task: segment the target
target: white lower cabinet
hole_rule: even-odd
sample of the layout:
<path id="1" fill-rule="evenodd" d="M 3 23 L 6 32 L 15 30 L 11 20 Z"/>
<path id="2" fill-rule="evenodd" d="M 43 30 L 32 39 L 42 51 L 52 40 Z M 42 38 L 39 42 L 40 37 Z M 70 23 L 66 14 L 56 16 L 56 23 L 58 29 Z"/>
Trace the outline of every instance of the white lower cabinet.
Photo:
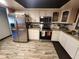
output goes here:
<path id="1" fill-rule="evenodd" d="M 32 40 L 39 40 L 39 29 L 29 29 L 29 39 Z"/>
<path id="2" fill-rule="evenodd" d="M 73 59 L 75 59 L 75 56 L 77 52 L 77 50 L 79 47 L 79 41 L 78 41 L 73 37 L 61 31 L 60 34 L 59 41 L 60 43 L 67 52 L 71 57 Z"/>
<path id="3" fill-rule="evenodd" d="M 79 47 L 77 50 L 77 55 L 76 53 L 75 59 L 79 59 Z"/>
<path id="4" fill-rule="evenodd" d="M 52 34 L 51 41 L 58 41 L 59 37 L 59 31 L 52 31 Z"/>
<path id="5" fill-rule="evenodd" d="M 62 31 L 52 31 L 52 34 L 51 41 L 59 41 L 60 43 L 67 52 L 71 57 L 73 59 L 79 59 L 79 41 L 77 40 L 75 40 L 77 39 L 73 37 Z M 39 29 L 29 29 L 29 39 L 32 40 L 39 40 Z"/>
<path id="6" fill-rule="evenodd" d="M 78 41 L 74 38 L 69 35 L 68 37 L 67 35 L 67 38 L 66 43 L 67 41 L 65 48 L 68 53 L 71 57 L 73 59 L 75 58 L 76 53 L 79 46 L 78 45 Z"/>
<path id="7" fill-rule="evenodd" d="M 64 32 L 60 31 L 59 40 L 60 43 L 64 48 L 66 44 L 66 37 Z"/>

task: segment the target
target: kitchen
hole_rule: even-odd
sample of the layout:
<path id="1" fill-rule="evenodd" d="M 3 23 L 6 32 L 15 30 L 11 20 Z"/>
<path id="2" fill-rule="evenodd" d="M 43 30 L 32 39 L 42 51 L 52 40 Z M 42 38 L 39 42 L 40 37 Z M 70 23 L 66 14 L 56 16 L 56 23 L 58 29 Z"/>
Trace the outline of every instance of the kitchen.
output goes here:
<path id="1" fill-rule="evenodd" d="M 69 10 L 64 11 L 63 12 L 61 15 L 61 13 L 62 11 L 61 11 L 57 9 L 53 10 L 55 11 L 48 12 L 52 9 L 46 9 L 48 10 L 44 9 L 30 9 L 27 11 L 25 12 L 27 13 L 23 12 L 17 12 L 15 13 L 16 17 L 16 20 L 19 15 L 19 17 L 24 15 L 25 20 L 26 19 L 25 23 L 26 21 L 26 25 L 28 34 L 27 33 L 28 37 L 26 41 L 25 38 L 23 41 L 22 36 L 18 36 L 16 37 L 21 37 L 21 40 L 16 41 L 17 39 L 15 39 L 15 43 L 16 42 L 28 42 L 32 40 L 32 41 L 34 40 L 39 41 L 37 40 L 42 41 L 59 42 L 66 51 L 71 57 L 72 59 L 77 58 L 78 58 L 78 53 L 77 53 L 79 50 L 79 45 L 78 47 L 79 43 L 79 40 L 78 42 L 79 38 L 79 27 L 78 25 L 79 21 L 78 23 L 79 18 L 79 14 L 77 12 L 77 17 L 75 22 L 74 25 L 75 23 L 74 27 L 73 24 L 70 20 L 70 17 L 72 17 L 72 15 L 69 15 Z M 74 18 L 72 19 L 74 23 L 74 19 L 76 15 L 76 12 L 74 15 Z M 61 18 L 65 18 L 63 19 L 61 19 L 60 20 L 60 16 L 63 15 Z M 69 27 L 73 27 L 72 29 Z M 55 21 L 54 19 L 55 16 Z M 24 35 L 26 34 L 21 34 Z M 27 20 L 28 18 L 28 22 Z"/>
<path id="2" fill-rule="evenodd" d="M 39 42 L 37 43 L 41 42 L 41 44 L 36 44 L 39 46 L 43 43 L 53 43 L 55 49 L 57 54 L 59 57 L 59 59 L 79 59 L 79 12 L 78 1 L 71 0 L 63 1 L 65 2 L 61 1 L 64 3 L 59 2 L 62 4 L 57 3 L 54 0 L 52 3 L 47 0 L 45 4 L 44 2 L 46 1 L 42 1 L 42 4 L 40 1 L 36 1 L 35 3 L 35 0 L 31 2 L 34 2 L 30 4 L 31 0 L 27 1 L 21 0 L 23 1 L 17 0 L 14 1 L 16 2 L 23 6 L 24 7 L 23 9 L 25 10 L 17 10 L 19 9 L 13 11 L 9 9 L 7 9 L 7 15 L 11 32 L 12 37 L 12 41 L 16 43 L 14 44 L 27 44 L 23 46 L 26 46 L 28 43 L 30 46 L 29 42 Z M 50 54 L 49 52 L 46 54 Z M 56 3 L 55 5 L 52 4 Z M 19 46 L 20 48 L 20 45 L 16 45 Z M 39 47 L 38 51 L 40 49 Z M 48 47 L 50 47 L 49 45 Z M 42 5 L 39 5 L 40 4 Z M 45 5 L 46 4 L 48 5 Z"/>
<path id="3" fill-rule="evenodd" d="M 32 36 L 31 38 L 30 35 L 33 31 L 32 29 L 36 29 L 38 31 L 34 32 L 37 33 L 35 36 L 38 34 L 39 34 L 37 37 L 38 37 L 38 41 L 40 39 L 39 36 L 40 36 L 40 31 L 44 31 L 42 30 L 46 31 L 45 30 L 49 32 L 49 31 L 53 30 L 51 31 L 56 30 L 61 30 L 71 34 L 73 34 L 74 31 L 75 33 L 79 31 L 78 30 L 77 27 L 78 29 L 77 25 L 78 21 L 78 16 L 76 19 L 77 19 L 75 22 L 76 13 L 74 15 L 73 13 L 70 15 L 69 11 L 67 10 L 68 11 L 63 11 L 64 12 L 63 13 L 60 13 L 63 12 L 61 11 L 57 9 L 52 9 L 54 10 L 50 9 L 45 10 L 47 9 L 29 9 L 31 10 L 27 10 L 26 12 L 17 12 L 16 11 L 15 16 L 19 17 L 18 16 L 20 17 L 21 15 L 19 14 L 22 14 L 22 17 L 24 15 L 25 20 L 26 18 L 26 24 L 29 24 L 27 25 L 30 33 L 29 32 L 29 37 L 31 40 Z M 65 13 L 68 15 L 64 15 L 62 14 L 65 12 L 67 12 L 69 13 Z M 73 17 L 72 21 L 72 23 L 70 19 L 70 18 Z M 73 27 L 71 30 L 70 27 Z M 60 17 L 62 15 L 63 15 L 64 16 Z M 61 19 L 64 18 L 63 20 Z M 75 24 L 74 26 L 72 25 Z M 28 18 L 28 22 L 27 20 Z M 75 29 L 76 27 L 76 31 Z M 33 37 L 34 39 L 34 35 Z M 73 16 L 72 15 L 73 14 Z"/>

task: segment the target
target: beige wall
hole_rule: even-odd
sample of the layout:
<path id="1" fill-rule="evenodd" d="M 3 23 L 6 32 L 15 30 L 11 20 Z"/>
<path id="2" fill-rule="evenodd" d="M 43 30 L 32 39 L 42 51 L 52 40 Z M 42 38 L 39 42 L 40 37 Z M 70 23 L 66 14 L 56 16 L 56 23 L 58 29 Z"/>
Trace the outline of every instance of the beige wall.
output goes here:
<path id="1" fill-rule="evenodd" d="M 4 38 L 5 37 L 10 35 L 9 27 L 7 18 L 6 11 L 4 8 L 0 8 L 0 39 Z"/>
<path id="2" fill-rule="evenodd" d="M 79 0 L 71 0 L 63 6 L 61 8 L 62 10 L 69 9 L 73 7 L 74 8 L 79 8 Z"/>
<path id="3" fill-rule="evenodd" d="M 74 22 L 76 18 L 77 10 L 79 9 L 73 8 L 72 9 L 70 13 L 69 21 L 70 23 L 74 23 Z"/>
<path id="4" fill-rule="evenodd" d="M 74 30 L 75 28 L 76 23 L 74 23 L 74 22 L 76 18 L 77 11 L 79 7 L 79 0 L 72 0 L 60 8 L 61 11 L 63 11 L 69 10 L 70 11 L 70 15 L 68 21 L 68 22 L 74 24 L 70 26 L 69 27 L 70 30 Z M 62 16 L 62 13 L 61 14 Z"/>
<path id="5" fill-rule="evenodd" d="M 72 0 L 70 1 L 66 4 L 60 8 L 61 12 L 64 11 L 69 10 L 70 12 L 68 20 L 69 23 L 74 23 L 76 16 L 78 8 L 78 3 L 76 2 L 79 2 L 78 0 Z M 61 14 L 62 16 L 62 13 Z"/>
<path id="6" fill-rule="evenodd" d="M 60 20 L 62 20 L 62 16 L 64 11 L 69 11 L 69 14 L 67 20 L 68 23 L 74 23 L 74 22 L 76 18 L 77 10 L 79 10 L 75 8 L 71 8 L 67 9 L 65 8 L 61 10 L 61 15 Z"/>

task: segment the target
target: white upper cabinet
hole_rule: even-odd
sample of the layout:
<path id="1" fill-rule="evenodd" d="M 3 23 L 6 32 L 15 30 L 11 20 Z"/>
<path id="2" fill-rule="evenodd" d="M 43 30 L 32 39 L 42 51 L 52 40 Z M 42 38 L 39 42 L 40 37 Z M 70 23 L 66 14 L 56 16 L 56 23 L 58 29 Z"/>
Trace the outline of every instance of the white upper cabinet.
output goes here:
<path id="1" fill-rule="evenodd" d="M 53 16 L 52 21 L 54 22 L 58 22 L 59 20 L 59 12 L 53 12 Z"/>
<path id="2" fill-rule="evenodd" d="M 29 12 L 30 18 L 32 22 L 39 22 L 39 11 L 35 10 L 30 10 Z"/>
<path id="3" fill-rule="evenodd" d="M 52 18 L 53 14 L 52 10 L 46 10 L 46 16 L 51 16 Z"/>
<path id="4" fill-rule="evenodd" d="M 40 10 L 40 15 L 39 13 L 40 17 L 42 16 L 46 16 L 46 10 Z"/>

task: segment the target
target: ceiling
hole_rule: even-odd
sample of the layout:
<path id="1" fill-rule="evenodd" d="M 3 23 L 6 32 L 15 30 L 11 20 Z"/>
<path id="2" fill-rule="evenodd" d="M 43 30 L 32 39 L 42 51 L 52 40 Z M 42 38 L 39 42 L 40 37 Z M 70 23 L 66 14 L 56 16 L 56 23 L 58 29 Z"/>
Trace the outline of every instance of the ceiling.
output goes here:
<path id="1" fill-rule="evenodd" d="M 0 6 L 8 7 L 16 10 L 24 10 L 24 7 L 22 6 L 14 0 L 4 0 L 6 4 L 4 4 L 0 2 Z"/>
<path id="2" fill-rule="evenodd" d="M 28 8 L 60 8 L 61 7 L 69 1 L 71 0 L 14 0 L 17 2 L 23 6 L 23 7 Z"/>
<path id="3" fill-rule="evenodd" d="M 23 11 L 23 10 L 26 10 L 26 8 L 24 8 L 23 6 L 16 2 L 18 0 L 15 1 L 15 0 L 5 0 L 6 3 L 7 3 L 7 5 L 4 5 L 4 4 L 0 3 L 0 6 L 2 6 L 2 5 L 10 8 L 12 8 L 18 11 L 18 10 L 22 10 Z M 74 6 L 74 5 L 79 6 L 79 0 L 70 0 L 69 2 L 64 5 L 69 4 L 68 6 L 69 6 L 69 9 L 70 7 Z M 32 4 L 34 4 L 34 2 Z M 37 1 L 37 0 L 34 1 Z M 56 0 L 59 1 L 59 0 Z M 65 1 L 65 0 L 62 0 Z M 29 0 L 28 0 L 29 1 Z M 31 1 L 31 0 L 30 1 Z M 40 0 L 41 1 L 41 0 Z M 45 1 L 45 0 L 44 0 Z"/>

